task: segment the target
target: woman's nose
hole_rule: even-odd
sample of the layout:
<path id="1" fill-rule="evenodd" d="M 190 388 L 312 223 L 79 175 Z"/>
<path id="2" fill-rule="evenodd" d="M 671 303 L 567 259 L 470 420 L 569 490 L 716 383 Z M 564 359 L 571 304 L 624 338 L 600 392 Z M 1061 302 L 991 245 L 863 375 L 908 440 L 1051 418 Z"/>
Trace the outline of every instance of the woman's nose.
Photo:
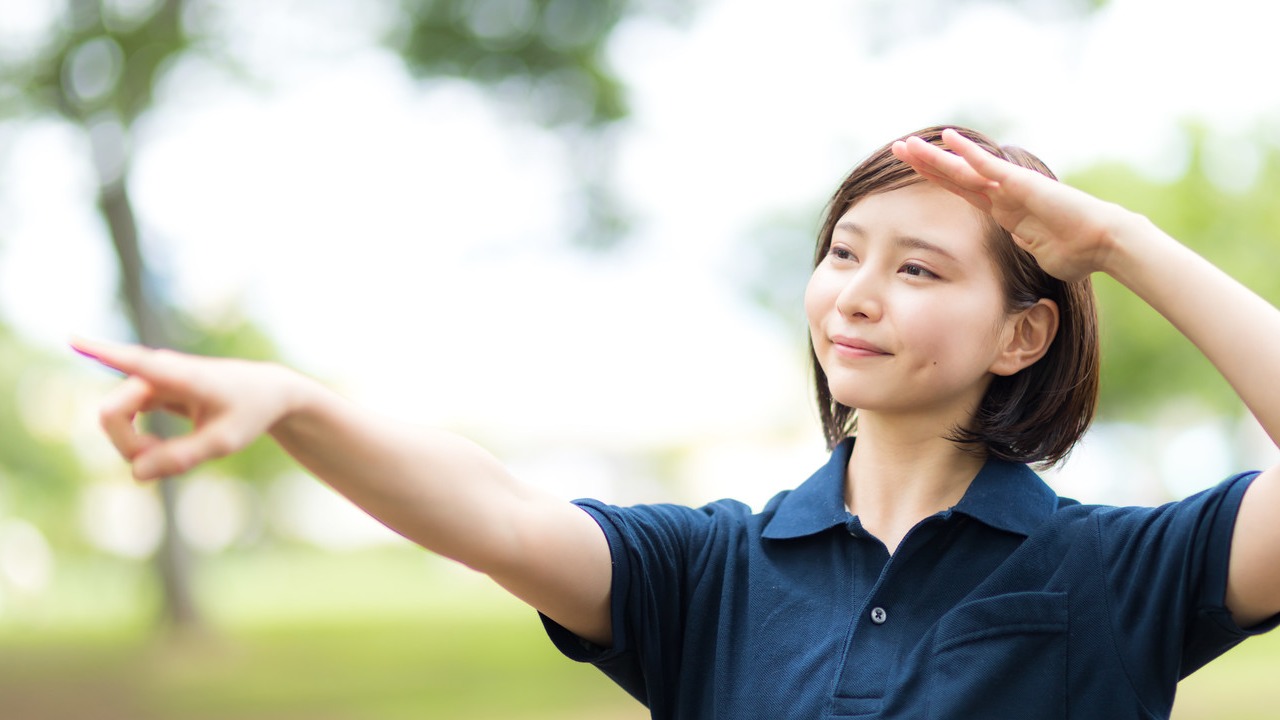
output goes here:
<path id="1" fill-rule="evenodd" d="M 874 321 L 880 318 L 882 311 L 882 286 L 870 268 L 865 267 L 851 273 L 836 298 L 836 308 L 842 316 L 850 318 L 861 318 Z"/>

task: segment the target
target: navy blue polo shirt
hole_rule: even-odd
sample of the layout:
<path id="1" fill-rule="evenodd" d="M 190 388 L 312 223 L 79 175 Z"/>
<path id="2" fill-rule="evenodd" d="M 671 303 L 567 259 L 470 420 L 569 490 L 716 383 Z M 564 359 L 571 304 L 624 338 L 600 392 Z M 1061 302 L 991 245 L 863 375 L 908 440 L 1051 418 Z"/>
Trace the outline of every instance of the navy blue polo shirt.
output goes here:
<path id="1" fill-rule="evenodd" d="M 590 500 L 576 501 L 602 526 L 612 553 L 612 649 L 591 645 L 544 617 L 551 639 L 568 657 L 593 664 L 651 709 L 653 718 L 858 718 L 1035 719 L 1164 718 L 1170 714 L 1177 681 L 1275 620 L 1247 632 L 1236 626 L 1223 604 L 1231 536 L 1240 499 L 1255 474 L 1241 474 L 1184 501 L 1153 508 L 1085 506 L 1060 498 L 1026 465 L 988 460 L 958 504 L 915 525 L 892 556 L 843 506 L 843 487 L 852 441 L 836 448 L 827 464 L 797 489 L 776 495 L 758 515 L 741 503 L 724 499 L 698 509 L 674 505 L 616 507 Z"/>

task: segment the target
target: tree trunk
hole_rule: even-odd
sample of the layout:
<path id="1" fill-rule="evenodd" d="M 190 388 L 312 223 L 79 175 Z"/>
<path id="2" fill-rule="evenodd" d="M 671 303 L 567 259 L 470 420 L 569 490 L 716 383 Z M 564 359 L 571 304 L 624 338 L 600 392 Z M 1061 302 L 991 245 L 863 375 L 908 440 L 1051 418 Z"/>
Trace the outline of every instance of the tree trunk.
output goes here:
<path id="1" fill-rule="evenodd" d="M 121 291 L 130 320 L 139 342 L 152 347 L 170 347 L 172 343 L 162 301 L 152 295 L 150 277 L 139 244 L 135 218 L 127 190 L 127 173 L 121 171 L 116 178 L 107 178 L 99 188 L 99 208 L 108 226 L 118 261 Z M 178 530 L 175 487 L 171 477 L 159 482 L 164 521 L 162 540 L 155 559 L 157 571 L 162 584 L 164 618 L 173 629 L 183 632 L 199 630 L 203 625 L 191 589 L 191 555 Z M 161 437 L 172 436 L 177 428 L 173 417 L 157 412 L 149 417 L 149 430 Z"/>

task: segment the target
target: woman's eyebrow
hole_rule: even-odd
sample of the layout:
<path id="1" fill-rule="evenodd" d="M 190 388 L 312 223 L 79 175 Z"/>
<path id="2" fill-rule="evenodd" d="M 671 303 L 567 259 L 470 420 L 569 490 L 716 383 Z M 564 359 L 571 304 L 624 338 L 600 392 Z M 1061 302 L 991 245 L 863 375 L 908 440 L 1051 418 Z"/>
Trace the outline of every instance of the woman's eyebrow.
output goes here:
<path id="1" fill-rule="evenodd" d="M 894 245 L 901 248 L 916 250 L 937 254 L 954 262 L 958 262 L 956 255 L 936 244 L 915 236 L 903 235 L 894 235 L 891 239 Z M 848 220 L 842 220 L 835 225 L 835 230 L 841 230 L 864 237 L 868 235 L 867 231 L 861 226 Z"/>
<path id="2" fill-rule="evenodd" d="M 903 248 L 919 250 L 940 255 L 954 262 L 958 259 L 950 252 L 940 246 L 922 239 L 912 236 L 902 236 L 900 235 L 893 238 L 894 244 Z"/>

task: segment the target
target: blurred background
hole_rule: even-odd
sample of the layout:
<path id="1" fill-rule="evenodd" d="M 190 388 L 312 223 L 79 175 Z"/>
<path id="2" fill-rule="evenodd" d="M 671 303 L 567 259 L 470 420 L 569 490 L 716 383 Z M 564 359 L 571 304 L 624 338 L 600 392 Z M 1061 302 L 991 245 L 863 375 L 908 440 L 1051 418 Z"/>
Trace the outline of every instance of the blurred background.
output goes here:
<path id="1" fill-rule="evenodd" d="M 72 334 L 287 362 L 392 417 L 459 430 L 491 448 L 525 479 L 564 495 L 622 503 L 740 498 L 755 506 L 803 480 L 826 456 L 810 399 L 801 298 L 822 206 L 848 168 L 889 139 L 930 124 L 964 123 L 1036 152 L 1068 182 L 1142 212 L 1268 298 L 1280 301 L 1280 102 L 1272 34 L 1278 9 L 1244 0 L 806 0 L 785 4 L 755 0 L 0 0 L 0 716 L 7 718 L 643 718 L 643 710 L 593 670 L 558 658 L 533 614 L 471 572 L 423 553 L 351 508 L 265 443 L 157 487 L 135 485 L 96 427 L 97 402 L 117 380 L 66 350 Z M 1099 423 L 1066 465 L 1045 474 L 1060 492 L 1088 502 L 1157 503 L 1196 492 L 1235 471 L 1275 463 L 1278 454 L 1207 363 L 1156 315 L 1102 277 L 1105 383 Z M 1176 718 L 1264 718 L 1279 699 L 1280 640 L 1254 639 L 1182 685 Z"/>

